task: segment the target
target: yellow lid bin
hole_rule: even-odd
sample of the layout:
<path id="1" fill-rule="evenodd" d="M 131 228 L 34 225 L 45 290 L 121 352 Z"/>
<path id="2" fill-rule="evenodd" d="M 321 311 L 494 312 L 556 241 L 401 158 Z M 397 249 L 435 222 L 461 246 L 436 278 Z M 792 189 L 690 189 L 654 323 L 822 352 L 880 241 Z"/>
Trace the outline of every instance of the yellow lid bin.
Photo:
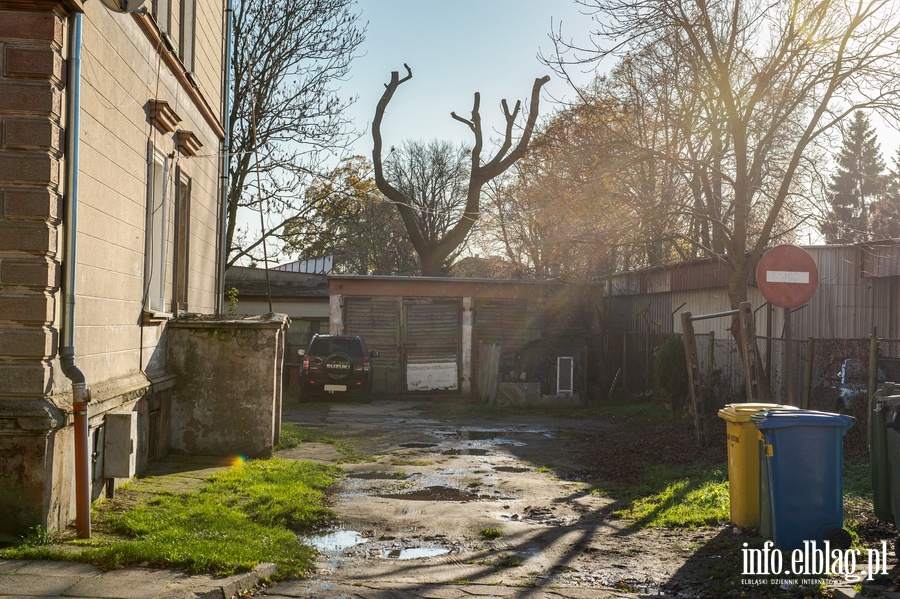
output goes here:
<path id="1" fill-rule="evenodd" d="M 759 524 L 760 468 L 759 444 L 761 440 L 761 435 L 750 417 L 765 409 L 798 409 L 794 407 L 768 403 L 738 403 L 727 405 L 718 411 L 718 416 L 726 421 L 728 474 L 730 503 L 731 522 L 743 528 L 757 528 Z"/>

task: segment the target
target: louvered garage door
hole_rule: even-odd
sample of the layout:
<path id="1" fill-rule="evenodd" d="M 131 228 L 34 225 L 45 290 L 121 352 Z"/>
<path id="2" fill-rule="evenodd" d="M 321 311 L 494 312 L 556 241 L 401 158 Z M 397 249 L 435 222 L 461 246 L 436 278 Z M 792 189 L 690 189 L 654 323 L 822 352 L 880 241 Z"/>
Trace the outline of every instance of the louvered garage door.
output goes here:
<path id="1" fill-rule="evenodd" d="M 399 298 L 381 297 L 344 297 L 344 315 L 345 333 L 349 335 L 358 335 L 364 339 L 370 351 L 377 350 L 380 354 L 378 358 L 372 359 L 373 373 L 373 391 L 380 393 L 398 393 L 401 389 L 400 353 L 399 349 L 400 337 L 400 302 Z"/>
<path id="2" fill-rule="evenodd" d="M 488 344 L 495 343 L 500 343 L 503 351 L 511 351 L 519 348 L 532 339 L 540 337 L 539 330 L 534 323 L 533 311 L 528 301 L 524 300 L 492 299 L 484 299 L 480 298 L 475 300 L 475 341 Z"/>
<path id="3" fill-rule="evenodd" d="M 526 300 L 477 298 L 475 302 L 474 326 L 475 330 L 474 355 L 475 381 L 490 380 L 496 373 L 482 373 L 482 367 L 494 369 L 488 360 L 490 344 L 500 343 L 500 361 L 497 367 L 505 375 L 516 369 L 515 352 L 530 341 L 540 337 L 540 330 L 537 325 L 533 303 Z"/>
<path id="4" fill-rule="evenodd" d="M 403 304 L 404 308 L 404 346 L 406 369 L 406 387 L 408 391 L 431 391 L 436 390 L 455 391 L 459 389 L 459 368 L 460 362 L 461 306 L 460 299 L 436 299 L 405 299 Z"/>

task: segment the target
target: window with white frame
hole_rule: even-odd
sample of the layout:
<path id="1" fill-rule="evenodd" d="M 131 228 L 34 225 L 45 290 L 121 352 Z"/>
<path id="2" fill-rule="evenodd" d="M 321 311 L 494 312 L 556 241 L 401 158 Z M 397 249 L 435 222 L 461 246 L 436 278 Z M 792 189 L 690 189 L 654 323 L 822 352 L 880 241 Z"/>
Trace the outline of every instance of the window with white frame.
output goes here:
<path id="1" fill-rule="evenodd" d="M 148 174 L 147 213 L 145 258 L 145 306 L 147 310 L 160 313 L 166 312 L 166 297 L 165 290 L 167 257 L 168 229 L 167 193 L 168 173 L 168 157 L 151 147 Z"/>

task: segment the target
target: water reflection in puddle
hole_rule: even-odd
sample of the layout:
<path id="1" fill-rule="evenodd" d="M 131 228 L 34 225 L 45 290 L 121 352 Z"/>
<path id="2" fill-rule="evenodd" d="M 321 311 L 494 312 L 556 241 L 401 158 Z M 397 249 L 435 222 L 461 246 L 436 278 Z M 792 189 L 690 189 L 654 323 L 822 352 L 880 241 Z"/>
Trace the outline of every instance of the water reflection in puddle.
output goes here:
<path id="1" fill-rule="evenodd" d="M 361 544 L 368 542 L 369 538 L 360 532 L 351 530 L 339 530 L 326 533 L 304 537 L 300 537 L 302 542 L 322 552 L 340 552 Z"/>
<path id="2" fill-rule="evenodd" d="M 408 548 L 394 549 L 384 553 L 383 556 L 392 559 L 404 560 L 419 559 L 444 555 L 450 553 L 450 549 L 444 548 L 409 547 Z"/>
<path id="3" fill-rule="evenodd" d="M 474 448 L 459 448 L 455 449 L 442 450 L 441 455 L 457 456 L 461 455 L 478 456 L 485 456 L 490 455 L 490 451 L 486 449 Z"/>
<path id="4" fill-rule="evenodd" d="M 497 472 L 514 473 L 521 473 L 530 471 L 530 468 L 524 467 L 502 466 L 496 466 L 492 469 Z"/>
<path id="5" fill-rule="evenodd" d="M 455 432 L 461 438 L 471 440 L 487 440 L 506 436 L 509 431 L 501 429 L 460 429 Z"/>
<path id="6" fill-rule="evenodd" d="M 479 496 L 462 490 L 444 486 L 430 486 L 420 490 L 404 493 L 379 494 L 377 497 L 389 499 L 409 500 L 418 501 L 462 501 L 464 502 L 477 500 Z"/>

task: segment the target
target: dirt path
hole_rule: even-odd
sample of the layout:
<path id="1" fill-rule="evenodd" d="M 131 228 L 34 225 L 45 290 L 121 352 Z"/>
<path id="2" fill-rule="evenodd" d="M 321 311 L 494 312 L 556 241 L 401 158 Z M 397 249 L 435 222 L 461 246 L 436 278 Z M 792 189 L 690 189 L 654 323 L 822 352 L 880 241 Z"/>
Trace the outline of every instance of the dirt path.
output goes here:
<path id="1" fill-rule="evenodd" d="M 320 428 L 330 435 L 346 439 L 378 459 L 372 463 L 342 465 L 348 472 L 332 500 L 340 519 L 340 531 L 314 541 L 321 551 L 317 574 L 311 580 L 282 583 L 266 591 L 268 597 L 545 597 L 691 596 L 699 580 L 691 563 L 700 547 L 712 547 L 717 537 L 732 534 L 728 527 L 690 531 L 638 530 L 609 515 L 618 507 L 612 499 L 593 493 L 585 478 L 601 468 L 598 444 L 613 433 L 616 424 L 596 419 L 557 419 L 534 416 L 516 416 L 488 421 L 465 420 L 450 422 L 427 418 L 413 403 L 383 402 L 370 405 L 334 404 L 328 412 L 287 411 L 284 421 Z M 300 449 L 282 453 L 282 457 L 331 461 L 339 456 L 331 446 L 305 443 Z"/>

